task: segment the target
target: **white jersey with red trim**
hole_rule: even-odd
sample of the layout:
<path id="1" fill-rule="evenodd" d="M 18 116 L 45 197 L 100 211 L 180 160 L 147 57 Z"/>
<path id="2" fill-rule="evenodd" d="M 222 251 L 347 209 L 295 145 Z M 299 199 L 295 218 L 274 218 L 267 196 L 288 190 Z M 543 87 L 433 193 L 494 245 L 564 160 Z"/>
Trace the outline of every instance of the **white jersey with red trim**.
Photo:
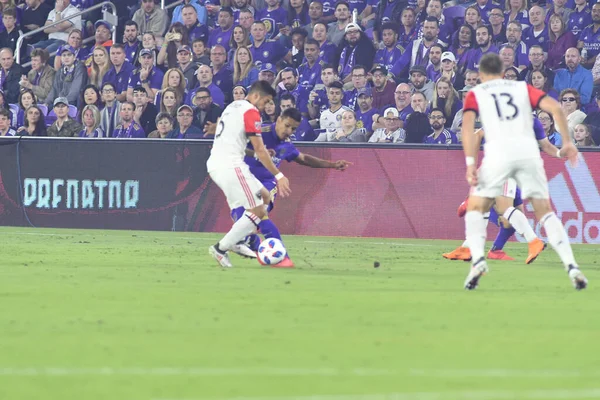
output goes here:
<path id="1" fill-rule="evenodd" d="M 507 160 L 515 160 L 540 157 L 540 151 L 533 127 L 532 111 L 538 107 L 540 101 L 546 94 L 542 91 L 534 88 L 525 82 L 496 79 L 481 84 L 469 91 L 465 99 L 464 111 L 475 111 L 480 117 L 485 136 L 484 152 L 486 157 Z"/>
<path id="2" fill-rule="evenodd" d="M 207 162 L 208 172 L 219 169 L 233 168 L 246 165 L 244 161 L 245 151 L 250 136 L 260 136 L 262 122 L 258 109 L 246 100 L 238 100 L 233 102 L 225 108 L 216 129 L 214 141 L 210 156 Z"/>

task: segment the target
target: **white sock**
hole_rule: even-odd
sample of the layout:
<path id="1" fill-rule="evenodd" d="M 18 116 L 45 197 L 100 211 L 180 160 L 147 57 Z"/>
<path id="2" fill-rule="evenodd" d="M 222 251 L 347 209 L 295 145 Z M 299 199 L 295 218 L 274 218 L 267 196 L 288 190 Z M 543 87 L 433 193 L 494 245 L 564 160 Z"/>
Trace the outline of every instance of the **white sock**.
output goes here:
<path id="1" fill-rule="evenodd" d="M 483 214 L 483 217 L 485 221 L 485 226 L 486 236 L 487 234 L 487 228 L 489 221 L 489 217 L 490 213 L 488 212 Z M 461 247 L 469 248 L 469 245 L 468 240 L 465 240 L 462 245 Z"/>
<path id="2" fill-rule="evenodd" d="M 530 242 L 537 238 L 537 236 L 533 230 L 526 217 L 521 211 L 513 207 L 509 207 L 504 213 L 503 217 L 510 222 L 513 227 L 519 234 L 524 236 L 527 242 Z"/>
<path id="3" fill-rule="evenodd" d="M 469 245 L 471 252 L 473 262 L 479 261 L 479 259 L 484 257 L 486 237 L 486 228 L 487 224 L 482 213 L 478 211 L 468 211 L 465 216 L 465 227 L 466 239 Z"/>
<path id="4" fill-rule="evenodd" d="M 546 232 L 549 242 L 561 259 L 566 269 L 567 269 L 569 265 L 577 266 L 573 253 L 568 236 L 561 221 L 558 218 L 554 212 L 550 212 L 542 217 L 540 221 Z"/>
<path id="5" fill-rule="evenodd" d="M 230 230 L 219 242 L 219 247 L 222 251 L 226 251 L 242 240 L 247 236 L 256 232 L 260 219 L 254 214 L 246 210 L 244 214 L 239 220 L 235 222 Z"/>

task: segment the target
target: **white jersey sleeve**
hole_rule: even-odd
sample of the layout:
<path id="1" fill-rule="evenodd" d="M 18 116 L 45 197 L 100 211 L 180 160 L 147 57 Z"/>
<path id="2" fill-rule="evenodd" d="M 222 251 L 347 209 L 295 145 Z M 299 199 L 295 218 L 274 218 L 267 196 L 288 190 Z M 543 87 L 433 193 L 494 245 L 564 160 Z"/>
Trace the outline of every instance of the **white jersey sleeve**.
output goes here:
<path id="1" fill-rule="evenodd" d="M 485 134 L 485 141 L 484 148 L 486 157 L 515 160 L 540 157 L 539 148 L 533 128 L 533 110 L 538 107 L 540 101 L 547 94 L 536 89 L 524 82 L 496 79 L 479 85 L 470 91 L 465 98 L 464 111 L 473 111 L 479 114 Z"/>
<path id="2" fill-rule="evenodd" d="M 207 162 L 208 171 L 219 169 L 233 168 L 245 165 L 244 158 L 249 136 L 261 136 L 261 127 L 262 123 L 259 110 L 246 100 L 238 100 L 227 106 L 220 118 L 218 125 L 216 129 L 214 141 L 210 156 Z"/>

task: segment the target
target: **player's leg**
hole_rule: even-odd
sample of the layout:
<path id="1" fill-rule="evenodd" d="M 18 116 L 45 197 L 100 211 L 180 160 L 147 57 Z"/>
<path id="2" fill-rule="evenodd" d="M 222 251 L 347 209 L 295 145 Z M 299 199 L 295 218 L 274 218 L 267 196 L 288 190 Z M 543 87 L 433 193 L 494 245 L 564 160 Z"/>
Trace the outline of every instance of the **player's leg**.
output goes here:
<path id="1" fill-rule="evenodd" d="M 491 248 L 487 255 L 487 258 L 490 259 L 508 261 L 513 261 L 514 259 L 506 254 L 503 250 L 504 246 L 509 239 L 514 233 L 515 231 L 513 227 L 506 228 L 502 222 L 501 224 L 500 218 L 495 208 L 496 207 L 491 207 L 489 221 L 493 223 L 499 227 L 499 231 Z"/>
<path id="2" fill-rule="evenodd" d="M 255 233 L 245 237 L 245 238 L 234 246 L 231 250 L 237 254 L 245 258 L 257 258 L 256 252 L 260 243 L 260 237 Z M 238 207 L 238 208 L 231 210 L 231 216 L 234 223 L 244 216 L 245 210 L 243 206 Z"/>
<path id="3" fill-rule="evenodd" d="M 549 242 L 559 256 L 575 288 L 578 290 L 584 289 L 587 285 L 587 280 L 576 263 L 567 232 L 566 232 L 562 223 L 551 208 L 547 180 L 542 159 L 530 161 L 522 164 L 522 167 L 515 176 L 523 192 L 524 197 L 529 198 L 534 209 L 536 217 L 545 229 Z"/>

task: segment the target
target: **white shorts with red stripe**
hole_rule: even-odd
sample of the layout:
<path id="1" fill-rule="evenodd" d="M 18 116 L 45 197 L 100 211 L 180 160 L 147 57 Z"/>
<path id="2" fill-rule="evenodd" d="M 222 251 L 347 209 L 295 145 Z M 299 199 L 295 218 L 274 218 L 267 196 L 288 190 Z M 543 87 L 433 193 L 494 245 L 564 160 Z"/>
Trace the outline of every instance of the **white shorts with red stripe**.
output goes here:
<path id="1" fill-rule="evenodd" d="M 243 207 L 246 209 L 251 209 L 263 204 L 261 193 L 263 186 L 261 182 L 251 173 L 247 165 L 238 167 L 223 169 L 213 170 L 209 173 L 212 179 L 219 187 L 225 195 L 229 206 L 232 210 L 239 207 Z"/>
<path id="2" fill-rule="evenodd" d="M 549 193 L 547 179 L 544 167 L 543 161 L 540 157 L 518 160 L 489 160 L 484 157 L 482 164 L 478 171 L 478 186 L 472 188 L 471 194 L 475 196 L 487 198 L 495 198 L 499 196 L 503 196 L 514 198 L 516 191 L 516 186 L 520 186 L 522 198 L 549 199 Z"/>

